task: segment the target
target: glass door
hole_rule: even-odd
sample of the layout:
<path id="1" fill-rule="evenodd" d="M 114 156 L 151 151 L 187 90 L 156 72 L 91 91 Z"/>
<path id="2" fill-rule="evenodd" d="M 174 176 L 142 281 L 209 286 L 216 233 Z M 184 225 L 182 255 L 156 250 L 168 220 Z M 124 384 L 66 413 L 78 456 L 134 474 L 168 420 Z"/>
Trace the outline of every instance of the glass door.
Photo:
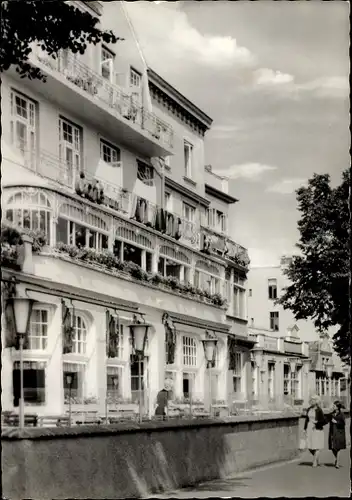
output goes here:
<path id="1" fill-rule="evenodd" d="M 64 119 L 60 118 L 59 129 L 59 135 L 60 143 L 59 147 L 60 153 L 60 164 L 61 174 L 60 179 L 68 186 L 73 188 L 76 176 L 81 171 L 81 131 L 78 127 Z"/>

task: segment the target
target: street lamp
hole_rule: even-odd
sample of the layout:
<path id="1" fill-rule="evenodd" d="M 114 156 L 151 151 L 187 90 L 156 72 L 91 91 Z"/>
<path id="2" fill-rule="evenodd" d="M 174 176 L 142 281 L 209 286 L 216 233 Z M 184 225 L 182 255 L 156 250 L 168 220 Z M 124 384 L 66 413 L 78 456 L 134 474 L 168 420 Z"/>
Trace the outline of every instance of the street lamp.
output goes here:
<path id="1" fill-rule="evenodd" d="M 144 318 L 139 322 L 135 315 L 133 318 L 133 323 L 129 324 L 130 333 L 132 341 L 132 348 L 134 352 L 138 358 L 138 370 L 139 392 L 139 423 L 142 423 L 142 400 L 143 394 L 142 385 L 141 364 L 144 357 L 144 353 L 146 344 L 148 337 L 148 330 L 151 325 L 145 322 Z"/>
<path id="2" fill-rule="evenodd" d="M 67 374 L 66 377 L 66 382 L 68 386 L 69 390 L 69 427 L 71 427 L 71 411 L 72 413 L 71 406 L 72 386 L 73 378 L 72 374 Z"/>
<path id="3" fill-rule="evenodd" d="M 331 396 L 332 390 L 332 377 L 334 365 L 332 361 L 329 361 L 329 362 L 325 364 L 325 373 L 328 379 L 329 396 Z"/>
<path id="4" fill-rule="evenodd" d="M 16 333 L 19 343 L 20 369 L 20 389 L 19 412 L 19 421 L 20 429 L 23 430 L 25 422 L 24 415 L 24 395 L 23 372 L 23 351 L 24 339 L 27 333 L 31 316 L 32 309 L 34 300 L 27 297 L 11 297 L 8 303 L 12 309 L 14 319 L 16 328 Z"/>
<path id="5" fill-rule="evenodd" d="M 212 337 L 208 333 L 208 338 L 202 340 L 205 356 L 207 363 L 207 368 L 209 368 L 209 408 L 210 416 L 212 411 L 212 369 L 213 361 L 218 340 L 216 336 Z"/>

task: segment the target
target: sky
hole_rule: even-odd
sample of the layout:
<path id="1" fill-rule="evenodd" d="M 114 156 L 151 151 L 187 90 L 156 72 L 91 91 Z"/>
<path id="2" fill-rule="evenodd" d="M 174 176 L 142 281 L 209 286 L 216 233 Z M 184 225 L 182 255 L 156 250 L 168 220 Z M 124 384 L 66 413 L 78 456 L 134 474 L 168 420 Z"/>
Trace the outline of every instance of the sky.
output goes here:
<path id="1" fill-rule="evenodd" d="M 277 265 L 281 255 L 292 253 L 299 238 L 297 227 L 298 217 L 295 189 L 305 184 L 314 173 L 330 173 L 333 186 L 340 182 L 342 171 L 350 166 L 349 99 L 349 4 L 338 0 L 328 2 L 314 1 L 278 2 L 261 0 L 256 2 L 239 1 L 131 2 L 126 5 L 148 66 L 152 68 L 213 119 L 212 129 L 205 136 L 205 163 L 212 165 L 214 171 L 229 178 L 229 193 L 240 200 L 231 209 L 230 235 L 235 241 L 248 248 L 251 266 Z"/>

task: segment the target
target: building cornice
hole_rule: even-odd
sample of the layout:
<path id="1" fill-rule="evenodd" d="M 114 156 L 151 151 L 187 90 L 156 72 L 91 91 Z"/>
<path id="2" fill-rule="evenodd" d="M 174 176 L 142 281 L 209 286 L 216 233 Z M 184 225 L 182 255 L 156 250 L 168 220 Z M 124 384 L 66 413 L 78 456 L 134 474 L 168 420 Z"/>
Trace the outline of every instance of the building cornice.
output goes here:
<path id="1" fill-rule="evenodd" d="M 179 313 L 177 313 L 166 311 L 173 323 L 185 325 L 199 328 L 204 329 L 213 330 L 216 332 L 221 333 L 228 334 L 231 326 L 224 324 L 200 319 L 190 316 Z"/>
<path id="2" fill-rule="evenodd" d="M 166 81 L 163 78 L 150 68 L 147 69 L 149 85 L 152 96 L 160 102 L 194 129 L 203 136 L 211 126 L 213 120 Z"/>
<path id="3" fill-rule="evenodd" d="M 168 187 L 188 198 L 205 207 L 207 207 L 210 205 L 210 201 L 203 197 L 199 195 L 195 192 L 189 189 L 175 181 L 172 178 L 165 176 L 165 187 Z"/>
<path id="4" fill-rule="evenodd" d="M 38 293 L 45 293 L 75 301 L 91 303 L 105 307 L 132 313 L 139 311 L 139 306 L 132 302 L 122 299 L 117 299 L 113 297 L 93 291 L 93 292 L 80 288 L 54 281 L 32 275 L 29 275 L 20 271 L 7 270 L 3 269 L 2 272 L 2 280 L 8 280 L 15 276 L 17 282 L 26 285 L 26 290 Z"/>
<path id="5" fill-rule="evenodd" d="M 232 204 L 238 202 L 239 200 L 226 193 L 223 192 L 208 184 L 205 184 L 205 193 L 213 196 L 229 204 Z"/>

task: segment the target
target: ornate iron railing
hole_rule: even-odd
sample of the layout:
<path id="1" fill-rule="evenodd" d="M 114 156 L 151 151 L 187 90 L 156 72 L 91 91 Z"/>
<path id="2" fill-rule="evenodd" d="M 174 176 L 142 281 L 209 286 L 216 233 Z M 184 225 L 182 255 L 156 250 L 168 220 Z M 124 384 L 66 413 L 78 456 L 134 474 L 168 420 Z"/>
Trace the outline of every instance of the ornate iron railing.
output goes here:
<path id="1" fill-rule="evenodd" d="M 115 115 L 126 119 L 135 124 L 139 125 L 141 129 L 147 131 L 152 137 L 168 147 L 173 147 L 173 129 L 169 124 L 159 118 L 152 112 L 146 109 L 131 95 L 124 92 L 121 88 L 104 78 L 78 59 L 78 57 L 70 53 L 60 52 L 59 56 L 55 59 L 38 48 L 33 49 L 34 60 L 38 61 L 52 70 L 58 72 L 67 80 L 81 89 L 94 98 L 110 108 Z"/>

